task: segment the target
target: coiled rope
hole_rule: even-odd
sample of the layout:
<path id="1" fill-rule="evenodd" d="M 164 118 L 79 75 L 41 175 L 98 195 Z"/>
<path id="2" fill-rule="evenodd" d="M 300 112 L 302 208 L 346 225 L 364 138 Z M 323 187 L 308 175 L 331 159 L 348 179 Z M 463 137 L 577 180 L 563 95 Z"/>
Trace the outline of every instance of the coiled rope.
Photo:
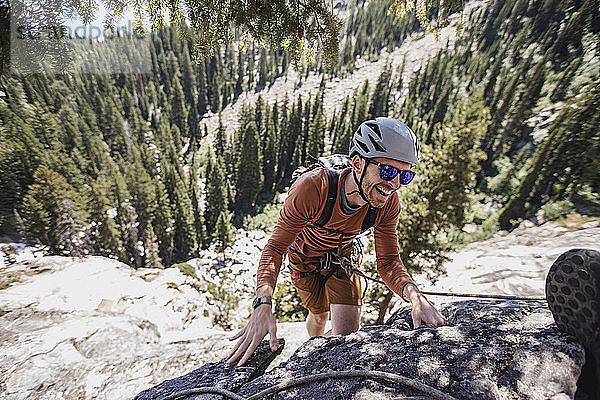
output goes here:
<path id="1" fill-rule="evenodd" d="M 356 370 L 347 370 L 345 371 L 335 371 L 317 374 L 299 378 L 286 382 L 279 383 L 251 396 L 246 398 L 227 390 L 214 387 L 201 387 L 177 392 L 161 399 L 164 400 L 173 400 L 187 397 L 191 395 L 206 393 L 214 393 L 222 395 L 230 399 L 239 400 L 256 400 L 271 394 L 286 390 L 293 387 L 304 384 L 329 379 L 356 378 L 383 379 L 407 386 L 427 394 L 438 400 L 457 400 L 456 398 L 440 391 L 430 386 L 416 380 L 397 374 L 380 371 Z"/>

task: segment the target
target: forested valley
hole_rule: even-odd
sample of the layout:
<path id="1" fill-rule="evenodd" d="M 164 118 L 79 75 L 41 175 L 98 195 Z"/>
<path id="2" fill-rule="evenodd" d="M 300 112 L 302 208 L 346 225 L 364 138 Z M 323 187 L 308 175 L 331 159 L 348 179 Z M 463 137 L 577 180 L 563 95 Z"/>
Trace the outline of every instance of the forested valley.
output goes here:
<path id="1" fill-rule="evenodd" d="M 483 234 L 513 227 L 525 218 L 573 213 L 600 216 L 600 4 L 598 0 L 548 0 L 488 1 L 464 16 L 464 24 L 453 46 L 447 46 L 411 76 L 388 64 L 375 83 L 360 86 L 331 110 L 324 107 L 323 98 L 327 82 L 354 74 L 357 59 L 372 59 L 401 45 L 408 37 L 423 34 L 413 16 L 401 20 L 386 13 L 392 1 L 381 0 L 348 5 L 338 63 L 329 66 L 317 59 L 313 64 L 293 66 L 286 51 L 263 48 L 254 43 L 222 47 L 210 58 L 192 61 L 192 44 L 179 38 L 174 29 L 166 29 L 151 36 L 152 74 L 3 75 L 0 79 L 0 233 L 42 245 L 48 254 L 108 256 L 134 267 L 161 267 L 187 260 L 214 243 L 220 252 L 231 243 L 236 228 L 267 228 L 275 222 L 280 194 L 287 189 L 293 170 L 317 157 L 346 151 L 351 136 L 362 120 L 385 115 L 406 121 L 421 141 L 422 158 L 414 183 L 400 191 L 403 210 L 398 227 L 403 259 L 411 271 L 439 268 L 448 249 L 464 238 L 464 224 L 475 224 Z M 219 114 L 248 91 L 261 93 L 293 68 L 298 68 L 301 75 L 321 74 L 321 85 L 308 97 L 290 96 L 244 104 L 232 136 L 222 121 L 210 131 L 202 119 Z"/>

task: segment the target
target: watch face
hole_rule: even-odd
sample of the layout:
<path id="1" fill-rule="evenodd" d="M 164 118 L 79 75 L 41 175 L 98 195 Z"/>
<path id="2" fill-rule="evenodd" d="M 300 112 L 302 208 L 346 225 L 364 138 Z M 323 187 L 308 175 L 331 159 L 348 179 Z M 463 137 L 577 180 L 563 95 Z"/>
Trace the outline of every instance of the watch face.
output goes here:
<path id="1" fill-rule="evenodd" d="M 269 298 L 261 297 L 257 297 L 259 298 L 255 298 L 252 304 L 253 308 L 255 308 L 262 304 L 271 304 Z"/>

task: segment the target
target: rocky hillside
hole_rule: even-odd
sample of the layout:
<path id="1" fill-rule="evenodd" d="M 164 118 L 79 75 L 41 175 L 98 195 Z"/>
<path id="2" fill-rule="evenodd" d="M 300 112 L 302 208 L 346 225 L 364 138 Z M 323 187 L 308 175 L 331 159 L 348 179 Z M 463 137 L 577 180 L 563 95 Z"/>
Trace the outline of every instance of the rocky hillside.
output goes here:
<path id="1" fill-rule="evenodd" d="M 235 330 L 249 317 L 256 262 L 267 239 L 265 232 L 240 232 L 225 264 L 219 255 L 208 250 L 198 259 L 190 261 L 191 271 L 183 267 L 135 270 L 113 260 L 100 257 L 81 259 L 62 257 L 46 257 L 18 262 L 0 269 L 0 337 L 0 397 L 8 399 L 93 398 L 103 399 L 130 398 L 140 391 L 191 371 L 208 362 L 214 362 L 224 357 L 231 345 L 227 338 L 231 333 L 212 325 L 219 318 L 227 317 Z M 447 276 L 440 279 L 436 285 L 430 285 L 425 277 L 417 277 L 418 284 L 428 289 L 516 294 L 541 294 L 547 270 L 560 252 L 573 247 L 599 248 L 600 228 L 595 220 L 578 226 L 564 226 L 557 223 L 548 223 L 535 227 L 522 227 L 508 234 L 500 234 L 486 241 L 471 244 L 451 256 L 453 260 L 447 264 Z M 278 324 L 278 336 L 287 342 L 283 354 L 272 363 L 271 368 L 286 360 L 308 339 L 303 323 Z M 235 294 L 229 305 L 213 298 L 224 293 Z M 449 302 L 449 298 L 430 296 L 435 303 Z M 398 303 L 395 308 L 401 312 L 405 305 Z M 284 273 L 280 280 L 289 279 Z"/>
<path id="2" fill-rule="evenodd" d="M 389 54 L 384 48 L 381 53 L 379 59 L 374 61 L 361 58 L 356 61 L 353 73 L 344 78 L 334 78 L 326 83 L 323 100 L 325 115 L 331 116 L 337 107 L 341 107 L 341 102 L 346 96 L 351 95 L 356 88 L 360 88 L 368 80 L 372 88 L 387 63 L 391 62 L 393 72 L 405 61 L 403 73 L 404 91 L 392 93 L 391 102 L 401 102 L 406 90 L 412 74 L 426 64 L 429 58 L 445 47 L 452 48 L 457 37 L 457 24 L 460 20 L 460 14 L 456 13 L 449 17 L 450 25 L 441 29 L 438 41 L 431 32 L 415 32 Z M 313 71 L 306 77 L 301 76 L 295 68 L 289 68 L 285 75 L 276 79 L 273 85 L 257 92 L 245 92 L 234 102 L 226 106 L 222 112 L 222 120 L 228 134 L 232 135 L 239 124 L 239 113 L 244 104 L 254 104 L 260 95 L 268 103 L 282 100 L 286 95 L 293 99 L 299 96 L 306 100 L 310 94 L 318 91 L 322 75 Z M 472 0 L 464 4 L 464 19 L 476 9 L 487 6 L 488 2 L 484 0 Z M 210 112 L 201 120 L 208 128 L 208 132 L 215 132 L 218 126 L 218 115 Z"/>

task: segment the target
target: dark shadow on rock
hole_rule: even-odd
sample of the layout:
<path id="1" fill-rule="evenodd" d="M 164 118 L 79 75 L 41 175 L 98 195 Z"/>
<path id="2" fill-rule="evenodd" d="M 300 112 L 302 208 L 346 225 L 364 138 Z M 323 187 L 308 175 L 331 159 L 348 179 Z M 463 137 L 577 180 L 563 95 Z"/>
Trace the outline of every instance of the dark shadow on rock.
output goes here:
<path id="1" fill-rule="evenodd" d="M 344 337 L 314 338 L 298 349 L 290 359 L 263 376 L 243 386 L 238 394 L 248 396 L 277 383 L 321 372 L 352 369 L 390 372 L 412 378 L 460 399 L 468 400 L 529 399 L 544 399 L 563 394 L 572 399 L 576 389 L 576 383 L 584 361 L 583 348 L 572 338 L 558 331 L 544 302 L 470 300 L 453 303 L 441 309 L 449 324 L 441 329 L 428 326 L 413 330 L 410 310 L 401 311 L 390 318 L 386 325 L 365 327 L 358 332 Z M 275 395 L 272 399 L 394 399 L 400 396 L 424 396 L 423 392 L 389 383 L 355 378 L 310 383 Z"/>
<path id="2" fill-rule="evenodd" d="M 252 371 L 226 369 L 220 364 L 210 364 L 182 378 L 184 385 L 170 381 L 170 391 L 156 392 L 156 397 L 137 397 L 141 399 L 155 399 L 175 391 L 200 386 L 217 385 L 247 397 L 276 384 L 324 372 L 351 370 L 383 371 L 400 375 L 416 380 L 462 400 L 573 399 L 577 388 L 577 381 L 585 361 L 583 347 L 571 337 L 559 331 L 545 303 L 540 301 L 505 301 L 472 300 L 452 303 L 443 307 L 441 311 L 447 319 L 447 326 L 436 328 L 428 325 L 414 330 L 409 309 L 394 314 L 384 325 L 365 327 L 348 336 L 313 337 L 300 347 L 289 360 L 260 376 Z M 428 394 L 409 387 L 385 381 L 362 378 L 342 378 L 307 383 L 270 396 L 269 399 L 376 399 L 427 398 Z"/>
<path id="3" fill-rule="evenodd" d="M 278 339 L 279 347 L 274 353 L 270 349 L 268 340 L 263 341 L 255 351 L 253 355 L 244 366 L 238 367 L 234 364 L 229 366 L 225 364 L 226 358 L 217 363 L 209 363 L 183 376 L 165 381 L 154 387 L 146 390 L 138 394 L 134 400 L 158 400 L 178 392 L 200 387 L 214 387 L 228 390 L 233 392 L 237 392 L 243 384 L 253 380 L 264 374 L 266 370 L 275 357 L 281 353 L 284 347 L 285 343 L 284 339 Z M 222 399 L 222 395 L 204 394 L 202 395 L 196 395 L 193 399 Z"/>

